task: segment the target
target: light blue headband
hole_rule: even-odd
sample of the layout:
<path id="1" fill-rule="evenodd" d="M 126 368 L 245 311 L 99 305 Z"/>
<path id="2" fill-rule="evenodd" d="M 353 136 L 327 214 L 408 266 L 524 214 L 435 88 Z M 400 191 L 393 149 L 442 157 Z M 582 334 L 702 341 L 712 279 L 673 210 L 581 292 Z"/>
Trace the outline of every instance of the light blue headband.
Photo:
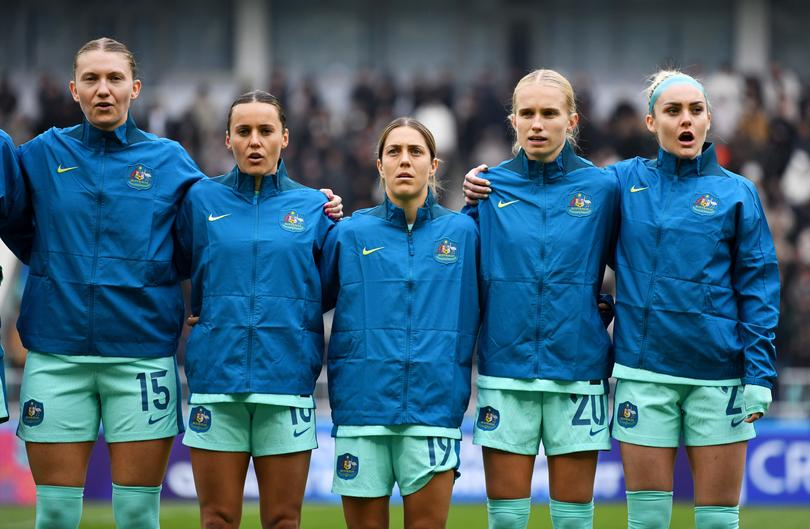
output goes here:
<path id="1" fill-rule="evenodd" d="M 677 74 L 669 77 L 657 85 L 650 96 L 649 105 L 649 113 L 652 114 L 655 103 L 663 91 L 672 86 L 678 84 L 686 84 L 691 85 L 699 89 L 706 99 L 708 105 L 708 99 L 703 85 L 692 77 L 685 74 Z"/>

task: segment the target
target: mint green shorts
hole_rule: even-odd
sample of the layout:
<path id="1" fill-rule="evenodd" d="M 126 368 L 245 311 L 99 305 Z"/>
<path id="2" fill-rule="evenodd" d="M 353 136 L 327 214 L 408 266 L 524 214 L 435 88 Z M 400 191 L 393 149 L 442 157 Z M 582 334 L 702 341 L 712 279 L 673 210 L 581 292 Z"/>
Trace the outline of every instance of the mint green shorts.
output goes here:
<path id="1" fill-rule="evenodd" d="M 299 408 L 279 405 L 233 402 L 219 402 L 191 406 L 188 425 L 183 441 L 184 445 L 194 448 L 216 451 L 231 452 L 246 452 L 255 457 L 283 454 L 312 450 L 317 447 L 315 410 L 311 408 Z"/>
<path id="2" fill-rule="evenodd" d="M 744 422 L 745 416 L 742 386 L 703 386 L 683 384 L 672 384 L 619 379 L 616 386 L 614 416 L 612 428 L 613 437 L 621 442 L 654 447 L 677 447 L 682 435 L 686 446 L 712 446 L 750 440 L 756 436 L 754 425 Z"/>
<path id="3" fill-rule="evenodd" d="M 382 497 L 391 495 L 395 482 L 398 486 L 403 497 L 419 491 L 432 479 L 433 475 L 458 468 L 460 464 L 460 440 L 441 437 L 425 437 L 389 435 L 358 437 L 335 437 L 335 471 L 333 479 L 332 492 L 341 496 L 360 497 Z"/>
<path id="4" fill-rule="evenodd" d="M 26 359 L 20 397 L 21 412 L 17 434 L 23 441 L 38 442 L 80 442 L 97 440 L 100 422 L 103 424 L 105 440 L 109 442 L 139 441 L 172 437 L 183 431 L 179 394 L 180 387 L 175 357 L 139 359 L 124 363 L 105 363 L 102 356 L 97 363 L 77 363 L 66 360 L 63 356 L 30 351 Z"/>
<path id="5" fill-rule="evenodd" d="M 535 455 L 539 453 L 539 446 L 542 441 L 546 455 L 551 456 L 577 452 L 610 449 L 607 395 L 584 395 L 553 392 L 479 388 L 477 399 L 477 411 L 473 440 L 474 444 L 518 454 Z"/>

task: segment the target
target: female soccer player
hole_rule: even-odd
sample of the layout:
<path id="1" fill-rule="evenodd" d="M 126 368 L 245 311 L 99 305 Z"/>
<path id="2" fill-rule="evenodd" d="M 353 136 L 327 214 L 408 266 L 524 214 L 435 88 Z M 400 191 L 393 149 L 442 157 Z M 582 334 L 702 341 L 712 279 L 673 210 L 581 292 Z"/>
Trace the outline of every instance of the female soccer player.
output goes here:
<path id="1" fill-rule="evenodd" d="M 619 192 L 617 180 L 576 155 L 570 143 L 578 121 L 571 84 L 554 70 L 536 70 L 523 77 L 514 88 L 510 120 L 516 136 L 516 156 L 488 172 L 495 195 L 469 212 L 477 219 L 481 233 L 481 277 L 484 316 L 479 342 L 478 412 L 473 441 L 483 446 L 490 528 L 526 528 L 530 510 L 531 483 L 536 454 L 542 440 L 548 460 L 552 521 L 555 528 L 583 528 L 592 526 L 593 510 L 592 497 L 598 450 L 610 449 L 606 379 L 610 376 L 609 340 L 596 303 L 606 264 L 616 235 Z"/>
<path id="2" fill-rule="evenodd" d="M 405 527 L 445 527 L 456 469 L 459 463 L 460 424 L 469 399 L 471 359 L 479 318 L 477 287 L 477 230 L 471 218 L 440 207 L 434 197 L 435 175 L 439 162 L 432 133 L 412 118 L 398 118 L 383 130 L 377 145 L 377 166 L 385 191 L 385 202 L 339 223 L 327 238 L 322 271 L 326 290 L 325 303 L 336 306 L 328 354 L 329 393 L 336 438 L 336 452 L 333 491 L 343 497 L 344 514 L 349 528 L 389 527 L 389 497 L 396 482 L 404 498 Z"/>
<path id="3" fill-rule="evenodd" d="M 159 492 L 173 438 L 182 428 L 175 351 L 182 322 L 183 302 L 173 259 L 172 230 L 176 211 L 187 188 L 202 176 L 194 163 L 177 143 L 140 131 L 129 116 L 130 103 L 140 95 L 141 83 L 137 78 L 135 59 L 126 46 L 107 37 L 88 42 L 76 53 L 70 90 L 86 117 L 80 125 L 64 129 L 51 129 L 19 148 L 19 159 L 30 193 L 34 230 L 29 275 L 24 292 L 18 325 L 24 345 L 29 349 L 21 391 L 21 416 L 17 435 L 24 440 L 37 490 L 36 528 L 76 528 L 81 517 L 83 489 L 90 453 L 102 420 L 112 466 L 114 517 L 119 528 L 158 528 Z"/>
<path id="4" fill-rule="evenodd" d="M 620 234 L 616 251 L 617 299 L 614 335 L 616 364 L 613 374 L 618 380 L 615 401 L 613 436 L 620 441 L 627 487 L 629 528 L 667 528 L 671 517 L 674 459 L 681 435 L 685 440 L 695 485 L 695 516 L 697 529 L 738 527 L 740 494 L 748 439 L 756 436 L 752 424 L 768 410 L 775 375 L 774 329 L 778 321 L 779 281 L 774 245 L 753 183 L 719 166 L 713 146 L 704 143 L 712 120 L 705 88 L 693 78 L 678 71 L 662 71 L 654 76 L 648 88 L 647 126 L 660 145 L 657 160 L 631 159 L 611 167 L 622 185 Z M 485 182 L 469 174 L 464 188 L 471 199 L 482 198 Z"/>
<path id="5" fill-rule="evenodd" d="M 324 240 L 333 223 L 323 212 L 324 194 L 291 181 L 280 155 L 289 142 L 285 114 L 278 100 L 267 92 L 253 91 L 238 97 L 230 107 L 225 143 L 236 159 L 236 167 L 226 175 L 200 181 L 189 192 L 176 220 L 179 245 L 192 277 L 192 312 L 200 317 L 192 332 L 186 350 L 186 371 L 191 392 L 191 413 L 183 443 L 191 447 L 191 459 L 200 506 L 202 527 L 238 527 L 241 518 L 245 477 L 252 456 L 258 481 L 262 527 L 298 527 L 312 448 L 317 448 L 313 391 L 322 364 L 323 334 L 320 275 L 318 265 Z"/>
<path id="6" fill-rule="evenodd" d="M 612 167 L 622 183 L 622 225 L 616 253 L 617 291 L 614 376 L 618 379 L 615 400 L 613 436 L 620 441 L 627 488 L 629 527 L 667 528 L 670 522 L 675 452 L 682 435 L 686 445 L 695 484 L 695 516 L 697 529 L 738 527 L 740 494 L 748 439 L 755 437 L 753 423 L 767 411 L 775 376 L 774 330 L 778 321 L 779 278 L 774 247 L 755 186 L 750 181 L 719 167 L 713 146 L 704 143 L 711 121 L 709 102 L 702 84 L 678 71 L 660 71 L 648 86 L 649 106 L 646 122 L 648 130 L 656 136 L 660 147 L 657 160 L 631 159 Z"/>

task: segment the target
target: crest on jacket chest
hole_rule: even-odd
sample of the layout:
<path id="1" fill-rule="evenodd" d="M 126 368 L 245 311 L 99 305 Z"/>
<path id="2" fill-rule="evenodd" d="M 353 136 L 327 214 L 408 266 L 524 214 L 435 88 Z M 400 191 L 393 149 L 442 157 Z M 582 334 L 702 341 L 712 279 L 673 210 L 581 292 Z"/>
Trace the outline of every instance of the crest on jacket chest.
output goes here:
<path id="1" fill-rule="evenodd" d="M 129 164 L 130 170 L 128 177 L 127 185 L 132 188 L 138 190 L 146 190 L 152 187 L 153 183 L 153 170 L 147 166 L 141 163 Z"/>

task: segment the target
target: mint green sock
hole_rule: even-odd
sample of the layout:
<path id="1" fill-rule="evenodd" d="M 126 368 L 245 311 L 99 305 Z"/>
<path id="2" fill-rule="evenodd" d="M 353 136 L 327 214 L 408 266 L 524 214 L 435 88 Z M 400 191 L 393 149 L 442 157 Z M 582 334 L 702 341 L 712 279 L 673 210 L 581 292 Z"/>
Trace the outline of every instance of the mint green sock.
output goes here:
<path id="1" fill-rule="evenodd" d="M 549 504 L 552 523 L 554 529 L 592 529 L 593 525 L 594 507 L 593 501 L 586 503 L 578 503 L 562 502 L 550 499 Z"/>
<path id="2" fill-rule="evenodd" d="M 672 501 L 673 493 L 669 491 L 627 491 L 628 529 L 669 529 L 672 511 Z"/>
<path id="3" fill-rule="evenodd" d="M 159 508 L 161 487 L 139 487 L 121 486 L 113 483 L 112 503 L 113 513 L 117 529 L 159 529 Z"/>
<path id="4" fill-rule="evenodd" d="M 36 508 L 35 529 L 78 529 L 81 518 L 83 503 L 83 487 L 74 487 L 40 485 L 36 487 Z"/>
<path id="5" fill-rule="evenodd" d="M 531 505 L 531 498 L 522 498 L 520 499 L 487 500 L 488 524 L 489 529 L 527 529 Z"/>
<path id="6" fill-rule="evenodd" d="M 695 521 L 697 529 L 739 529 L 739 506 L 730 507 L 718 506 L 695 506 Z"/>

